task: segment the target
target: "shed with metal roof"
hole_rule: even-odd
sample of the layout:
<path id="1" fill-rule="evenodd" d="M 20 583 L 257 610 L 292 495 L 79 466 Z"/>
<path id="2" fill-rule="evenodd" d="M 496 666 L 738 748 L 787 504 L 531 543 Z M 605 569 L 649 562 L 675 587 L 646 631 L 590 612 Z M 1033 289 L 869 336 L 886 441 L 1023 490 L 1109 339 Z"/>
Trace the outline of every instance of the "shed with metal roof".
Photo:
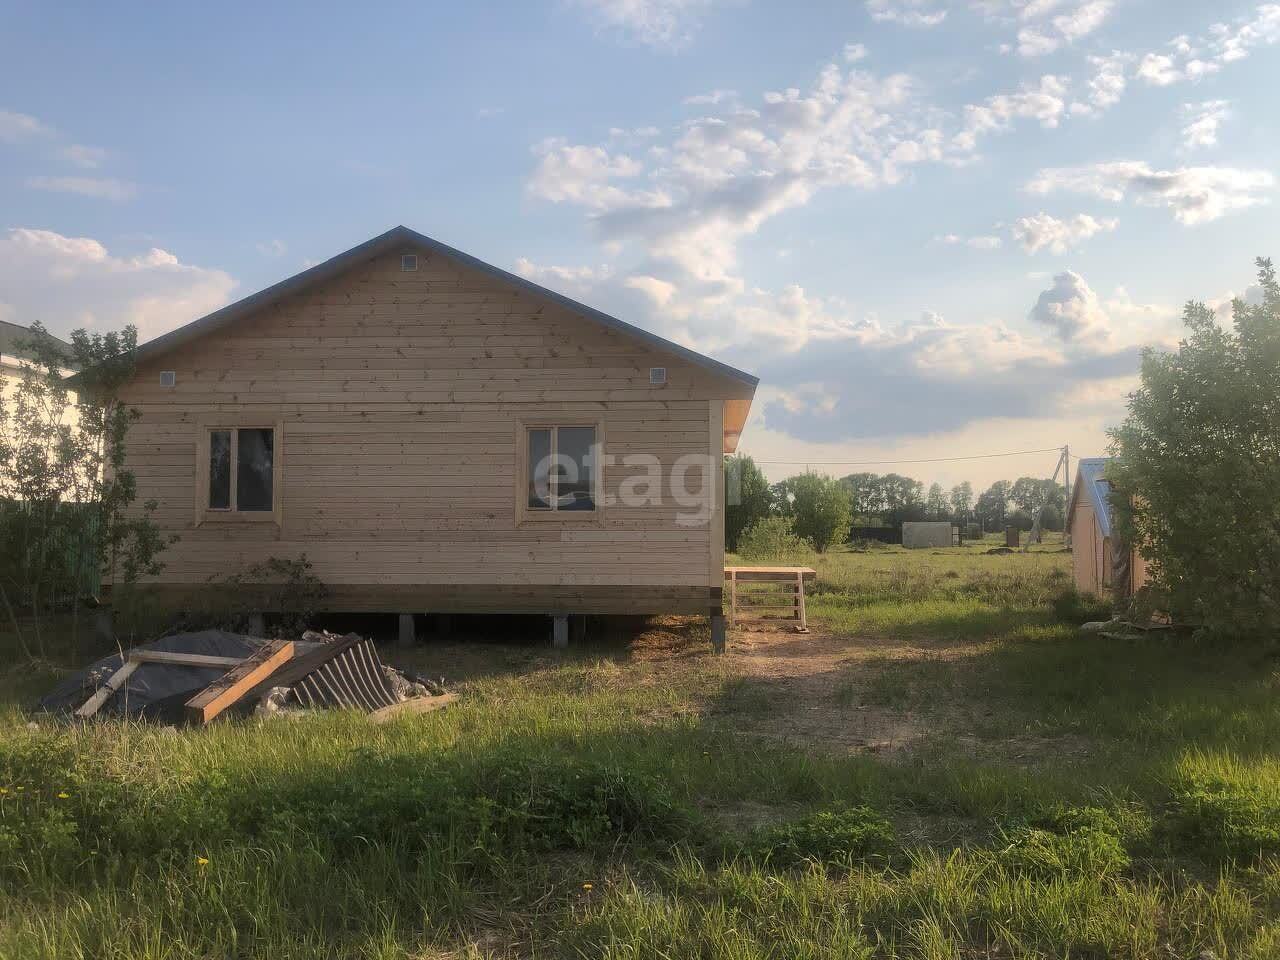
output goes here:
<path id="1" fill-rule="evenodd" d="M 1146 563 L 1136 550 L 1124 546 L 1115 534 L 1111 499 L 1112 487 L 1105 474 L 1110 458 L 1088 458 L 1080 460 L 1067 519 L 1067 528 L 1071 536 L 1073 577 L 1079 592 L 1121 599 L 1129 597 L 1147 581 Z"/>

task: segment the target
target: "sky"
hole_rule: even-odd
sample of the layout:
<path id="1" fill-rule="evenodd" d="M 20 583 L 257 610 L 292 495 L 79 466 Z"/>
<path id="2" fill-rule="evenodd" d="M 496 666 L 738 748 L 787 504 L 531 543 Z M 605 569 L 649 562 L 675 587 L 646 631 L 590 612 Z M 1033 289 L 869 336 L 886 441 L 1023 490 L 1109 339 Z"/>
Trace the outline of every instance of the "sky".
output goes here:
<path id="1" fill-rule="evenodd" d="M 1280 135 L 1272 93 L 1280 80 L 1280 3 L 1168 0 L 561 0 L 459 4 L 56 4 L 0 1 L 0 317 L 65 332 L 135 324 L 148 340 L 401 223 L 762 378 L 742 445 L 775 480 L 801 470 L 898 472 L 947 485 L 1052 473 L 1057 453 L 926 463 L 920 461 L 1070 446 L 1073 456 L 1101 455 L 1135 385 L 1141 349 L 1175 347 L 1187 299 L 1209 301 L 1228 323 L 1232 296 L 1250 296 L 1255 257 L 1271 255 Z"/>

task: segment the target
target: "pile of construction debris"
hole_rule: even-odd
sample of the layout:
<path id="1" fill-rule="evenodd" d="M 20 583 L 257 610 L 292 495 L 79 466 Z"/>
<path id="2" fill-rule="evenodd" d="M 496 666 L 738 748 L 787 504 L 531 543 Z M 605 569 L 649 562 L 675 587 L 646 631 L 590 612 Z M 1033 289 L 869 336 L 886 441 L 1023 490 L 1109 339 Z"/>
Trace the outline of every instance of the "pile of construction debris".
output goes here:
<path id="1" fill-rule="evenodd" d="M 215 630 L 172 635 L 106 658 L 64 681 L 36 706 L 41 711 L 72 714 L 81 720 L 104 715 L 204 724 L 225 713 L 265 715 L 322 708 L 349 708 L 363 711 L 379 722 L 403 713 L 419 713 L 441 708 L 456 699 L 444 691 L 442 682 L 415 676 L 381 664 L 373 642 L 358 635 L 308 631 L 298 640 L 269 640 Z"/>

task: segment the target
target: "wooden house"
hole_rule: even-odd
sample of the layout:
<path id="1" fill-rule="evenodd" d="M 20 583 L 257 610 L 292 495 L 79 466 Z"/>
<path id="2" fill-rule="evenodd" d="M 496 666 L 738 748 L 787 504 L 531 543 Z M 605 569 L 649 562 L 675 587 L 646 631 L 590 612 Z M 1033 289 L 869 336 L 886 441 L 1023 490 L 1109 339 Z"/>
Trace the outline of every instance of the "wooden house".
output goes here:
<path id="1" fill-rule="evenodd" d="M 161 528 L 180 537 L 165 553 L 155 589 L 178 604 L 211 581 L 270 558 L 306 557 L 329 589 L 328 609 L 412 613 L 540 613 L 557 617 L 557 636 L 567 615 L 678 612 L 720 617 L 724 549 L 722 454 L 734 452 L 754 395 L 757 378 L 581 304 L 401 226 L 318 265 L 139 347 L 136 378 L 120 398 L 142 415 L 128 437 L 127 465 L 137 475 L 139 500 L 156 499 Z"/>
<path id="2" fill-rule="evenodd" d="M 1114 533 L 1111 502 L 1111 487 L 1104 475 L 1108 458 L 1088 458 L 1080 461 L 1067 517 L 1067 529 L 1071 536 L 1073 576 L 1076 587 L 1080 592 L 1122 600 L 1130 597 L 1147 582 L 1146 564 L 1137 550 L 1122 544 Z"/>

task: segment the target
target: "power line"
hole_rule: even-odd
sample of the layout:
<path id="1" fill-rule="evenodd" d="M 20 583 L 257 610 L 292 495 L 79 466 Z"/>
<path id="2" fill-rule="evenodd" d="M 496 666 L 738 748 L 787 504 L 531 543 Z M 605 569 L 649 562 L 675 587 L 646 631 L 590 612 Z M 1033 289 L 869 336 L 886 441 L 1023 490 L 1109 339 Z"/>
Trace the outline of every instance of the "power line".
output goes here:
<path id="1" fill-rule="evenodd" d="M 870 465 L 891 465 L 937 463 L 990 459 L 1061 452 L 1061 447 L 976 455 L 918 459 L 830 461 L 806 460 L 757 460 L 758 464 L 768 465 L 845 466 Z"/>

